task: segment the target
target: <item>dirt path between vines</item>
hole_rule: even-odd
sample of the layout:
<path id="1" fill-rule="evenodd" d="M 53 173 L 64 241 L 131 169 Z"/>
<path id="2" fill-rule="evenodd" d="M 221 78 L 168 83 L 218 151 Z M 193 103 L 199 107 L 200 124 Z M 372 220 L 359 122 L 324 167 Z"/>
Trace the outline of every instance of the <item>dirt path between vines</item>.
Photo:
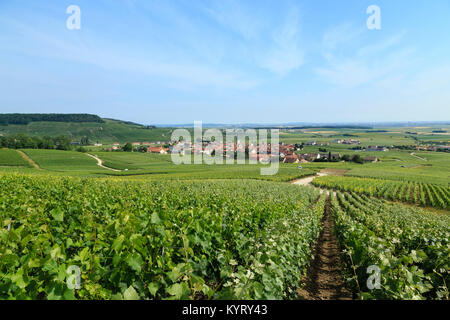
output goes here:
<path id="1" fill-rule="evenodd" d="M 297 179 L 291 182 L 292 184 L 308 186 L 312 186 L 312 183 L 313 179 L 319 176 L 325 176 L 329 174 L 325 173 L 319 172 L 317 175 L 305 177 L 303 178 Z"/>
<path id="2" fill-rule="evenodd" d="M 346 288 L 342 270 L 338 242 L 333 232 L 334 223 L 331 215 L 329 198 L 327 200 L 324 211 L 324 215 L 321 222 L 323 227 L 318 240 L 314 249 L 314 259 L 308 269 L 306 278 L 301 285 L 298 291 L 300 299 L 315 300 L 352 300 L 352 292 Z"/>
<path id="3" fill-rule="evenodd" d="M 314 188 L 320 191 L 320 194 L 324 193 L 324 192 L 329 195 L 330 191 L 326 189 L 322 188 L 315 187 L 312 183 L 312 182 L 316 177 L 325 176 L 326 176 L 334 173 L 330 173 L 325 170 L 323 170 L 320 172 L 316 174 L 318 175 L 310 176 L 294 180 L 289 183 L 297 185 L 309 186 Z M 336 196 L 336 192 L 334 190 L 332 195 Z"/>
<path id="4" fill-rule="evenodd" d="M 39 167 L 39 165 L 26 154 L 22 151 L 20 150 L 16 150 L 22 157 L 22 158 L 26 161 L 32 166 L 37 169 L 41 170 L 43 169 Z"/>

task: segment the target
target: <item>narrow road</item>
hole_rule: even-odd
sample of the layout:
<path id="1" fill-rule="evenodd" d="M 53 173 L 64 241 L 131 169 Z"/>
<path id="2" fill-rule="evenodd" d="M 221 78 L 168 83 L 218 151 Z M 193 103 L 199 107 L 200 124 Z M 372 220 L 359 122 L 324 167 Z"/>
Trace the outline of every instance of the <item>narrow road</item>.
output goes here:
<path id="1" fill-rule="evenodd" d="M 318 240 L 314 249 L 314 258 L 307 271 L 307 275 L 301 286 L 297 291 L 300 298 L 310 300 L 352 300 L 352 293 L 346 287 L 343 275 L 338 242 L 333 232 L 334 222 L 331 216 L 330 209 L 330 202 L 328 198 L 324 210 L 324 215 L 321 222 L 323 227 Z"/>
<path id="2" fill-rule="evenodd" d="M 22 157 L 22 158 L 35 168 L 41 170 L 43 169 L 39 167 L 40 166 L 26 154 L 22 151 L 20 150 L 16 150 Z"/>
<path id="3" fill-rule="evenodd" d="M 424 158 L 418 156 L 413 152 L 409 154 L 414 157 L 415 157 L 424 161 L 428 161 L 426 160 L 428 159 Z"/>
<path id="4" fill-rule="evenodd" d="M 315 178 L 318 176 L 325 176 L 328 174 L 319 172 L 318 174 L 314 176 L 310 176 L 303 178 L 298 179 L 291 182 L 293 184 L 307 186 L 312 186 L 312 184 L 311 184 L 314 178 Z"/>
<path id="5" fill-rule="evenodd" d="M 312 185 L 312 180 L 313 182 L 314 178 L 322 176 L 326 176 L 329 174 L 324 172 L 319 172 L 318 174 L 314 176 L 310 176 L 303 178 L 297 179 L 291 182 L 291 184 L 307 186 L 311 186 L 312 187 L 320 190 L 320 194 L 324 193 L 325 191 L 328 195 L 330 193 L 328 190 L 320 188 L 318 188 Z M 334 196 L 336 196 L 336 192 L 333 192 Z"/>
<path id="6" fill-rule="evenodd" d="M 117 172 L 121 172 L 122 170 L 115 169 L 108 167 L 107 167 L 103 165 L 103 161 L 101 159 L 94 155 L 87 153 L 85 154 L 87 155 L 96 160 L 97 160 L 97 165 L 105 169 Z"/>

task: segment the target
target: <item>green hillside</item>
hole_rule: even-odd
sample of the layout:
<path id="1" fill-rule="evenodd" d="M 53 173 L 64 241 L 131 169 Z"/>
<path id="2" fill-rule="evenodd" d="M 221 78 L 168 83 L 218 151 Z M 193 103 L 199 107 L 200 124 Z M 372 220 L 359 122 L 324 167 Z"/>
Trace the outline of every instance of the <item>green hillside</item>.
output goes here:
<path id="1" fill-rule="evenodd" d="M 62 122 L 46 121 L 30 122 L 27 124 L 16 124 L 0 125 L 0 135 L 6 136 L 12 134 L 25 134 L 31 136 L 43 136 L 47 135 L 53 137 L 63 135 L 70 136 L 73 141 L 78 141 L 83 137 L 87 136 L 91 142 L 99 142 L 105 144 L 117 142 L 121 143 L 139 141 L 137 142 L 148 141 L 166 141 L 170 140 L 172 128 L 154 128 L 122 121 L 107 119 L 103 119 L 104 123 L 92 122 Z"/>

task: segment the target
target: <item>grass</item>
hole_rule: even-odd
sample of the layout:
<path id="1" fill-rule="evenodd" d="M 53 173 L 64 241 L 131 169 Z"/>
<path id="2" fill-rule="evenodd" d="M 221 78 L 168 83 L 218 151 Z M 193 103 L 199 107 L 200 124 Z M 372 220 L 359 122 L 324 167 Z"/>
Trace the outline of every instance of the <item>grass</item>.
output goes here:
<path id="1" fill-rule="evenodd" d="M 259 171 L 263 167 L 269 167 L 260 164 L 254 165 L 244 164 L 224 165 L 211 165 L 203 164 L 197 165 L 189 164 L 176 165 L 172 163 L 170 155 L 140 153 L 110 152 L 91 152 L 103 160 L 105 166 L 120 170 L 129 169 L 125 171 L 115 172 L 98 166 L 96 160 L 83 153 L 71 151 L 47 150 L 25 149 L 23 151 L 40 166 L 43 170 L 15 167 L 17 168 L 1 168 L 1 171 L 24 173 L 33 173 L 37 175 L 48 174 L 58 175 L 81 176 L 89 177 L 94 176 L 100 177 L 113 176 L 124 179 L 180 180 L 239 179 L 248 179 L 278 181 L 288 181 L 305 176 L 312 175 L 317 171 L 313 169 L 307 169 L 299 170 L 297 165 L 280 164 L 278 174 L 271 176 L 262 176 Z"/>
<path id="2" fill-rule="evenodd" d="M 23 150 L 45 171 L 56 175 L 111 176 L 133 179 L 137 177 L 148 179 L 176 180 L 223 179 L 259 179 L 277 181 L 287 181 L 312 174 L 323 169 L 345 170 L 345 175 L 351 176 L 413 181 L 447 185 L 450 177 L 450 154 L 434 152 L 414 152 L 419 158 L 411 156 L 409 151 L 363 152 L 348 149 L 353 146 L 331 143 L 334 139 L 341 138 L 346 139 L 351 138 L 361 140 L 361 146 L 415 144 L 414 138 L 405 132 L 419 132 L 418 136 L 428 138 L 450 139 L 450 135 L 432 133 L 433 130 L 442 129 L 450 131 L 450 127 L 429 126 L 425 128 L 402 127 L 390 128 L 377 128 L 376 132 L 366 129 L 347 129 L 321 128 L 281 131 L 280 141 L 298 143 L 314 140 L 321 142 L 330 142 L 330 145 L 321 147 L 333 153 L 377 157 L 382 161 L 375 163 L 356 164 L 347 162 L 327 163 L 310 163 L 302 164 L 303 169 L 299 170 L 297 164 L 281 164 L 277 175 L 271 176 L 260 176 L 260 169 L 264 165 L 176 165 L 172 163 L 170 155 L 166 155 L 132 152 L 106 152 L 93 149 L 88 151 L 103 160 L 105 166 L 122 171 L 118 172 L 98 167 L 95 160 L 82 153 L 51 150 Z M 107 119 L 105 124 L 88 124 L 94 136 L 99 130 L 98 126 L 103 127 L 101 135 L 109 136 L 110 142 L 132 137 L 132 140 L 156 140 L 170 135 L 172 128 L 162 128 L 147 130 L 135 125 L 125 124 Z M 15 157 L 17 161 L 5 160 L 4 164 L 17 167 L 3 167 L 2 171 L 29 171 L 29 169 L 19 167 L 24 165 L 23 159 Z M 301 153 L 319 153 L 319 146 L 305 146 Z M 57 125 L 70 127 L 68 132 L 73 133 L 77 124 L 62 123 Z M 139 133 L 155 133 L 153 138 Z M 32 123 L 29 128 L 42 125 L 42 123 Z M 77 134 L 86 134 L 84 130 Z M 43 126 L 37 132 L 47 127 Z M 378 129 L 386 131 L 380 133 Z M 427 158 L 426 162 L 420 158 Z"/>
<path id="3" fill-rule="evenodd" d="M 422 158 L 427 158 L 428 161 L 424 161 L 416 157 L 410 155 L 411 151 L 366 152 L 357 152 L 348 150 L 344 152 L 340 152 L 332 148 L 328 148 L 332 153 L 349 154 L 358 154 L 362 157 L 371 156 L 375 156 L 379 158 L 380 162 L 374 163 L 356 164 L 347 162 L 325 163 L 318 162 L 303 164 L 302 166 L 306 168 L 319 170 L 329 168 L 343 169 L 348 170 L 345 175 L 363 177 L 380 178 L 394 180 L 405 180 L 446 185 L 450 182 L 450 154 L 437 152 L 415 152 L 415 154 Z"/>
<path id="4" fill-rule="evenodd" d="M 94 142 L 98 141 L 104 144 L 111 144 L 115 142 L 123 143 L 128 142 L 140 142 L 147 141 L 151 142 L 158 141 L 170 141 L 172 128 L 162 128 L 146 129 L 143 127 L 112 120 L 105 120 L 105 123 L 81 123 L 59 122 L 31 122 L 26 125 L 0 125 L 0 135 L 6 135 L 23 133 L 32 136 L 50 136 L 69 135 L 75 140 L 80 141 L 82 137 L 87 136 L 90 141 Z"/>
<path id="5" fill-rule="evenodd" d="M 10 166 L 17 167 L 15 166 L 24 167 L 31 167 L 31 166 L 16 150 L 4 149 L 0 149 L 0 166 Z"/>
<path id="6" fill-rule="evenodd" d="M 27 149 L 21 150 L 28 155 L 32 159 L 43 169 L 56 172 L 62 172 L 67 173 L 79 171 L 82 172 L 93 172 L 91 173 L 107 171 L 106 169 L 100 168 L 95 160 L 82 153 L 73 151 L 47 150 Z"/>
<path id="7" fill-rule="evenodd" d="M 347 162 L 325 163 L 318 162 L 302 164 L 303 169 L 299 170 L 297 164 L 285 164 L 281 163 L 277 174 L 273 176 L 260 176 L 261 164 L 253 165 L 209 165 L 205 164 L 197 165 L 176 165 L 172 163 L 170 155 L 166 155 L 132 152 L 91 152 L 104 161 L 105 166 L 123 171 L 117 172 L 98 167 L 95 160 L 82 153 L 71 151 L 45 150 L 22 150 L 45 171 L 58 175 L 63 174 L 77 176 L 115 176 L 127 178 L 142 177 L 149 179 L 176 180 L 221 179 L 253 179 L 277 181 L 287 181 L 313 174 L 322 169 L 346 170 L 345 175 L 349 176 L 368 177 L 395 180 L 404 180 L 447 185 L 450 177 L 450 154 L 431 152 L 421 152 L 417 153 L 420 157 L 427 158 L 428 162 L 412 156 L 408 151 L 398 151 L 363 153 L 358 151 L 361 156 L 370 155 L 376 155 L 382 161 L 375 163 L 356 164 Z M 11 160 L 6 164 L 17 166 L 16 171 L 22 171 L 26 169 L 19 166 L 24 165 L 23 158 L 16 158 L 17 162 Z M 2 167 L 3 171 L 10 171 L 14 169 Z M 11 149 L 10 152 L 17 152 Z"/>

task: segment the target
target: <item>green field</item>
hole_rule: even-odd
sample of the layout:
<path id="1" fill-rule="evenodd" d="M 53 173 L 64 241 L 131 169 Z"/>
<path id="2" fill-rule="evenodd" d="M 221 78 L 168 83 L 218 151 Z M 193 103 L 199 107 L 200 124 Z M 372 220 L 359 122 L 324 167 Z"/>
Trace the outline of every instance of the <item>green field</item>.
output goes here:
<path id="1" fill-rule="evenodd" d="M 344 271 L 355 296 L 360 298 L 407 299 L 448 299 L 449 217 L 357 195 L 344 194 L 326 203 L 326 196 L 311 188 L 274 182 L 241 180 L 217 181 L 159 181 L 86 178 L 6 174 L 0 174 L 1 198 L 0 227 L 0 299 L 7 299 L 255 299 L 295 299 L 298 285 L 303 278 L 312 258 L 311 246 L 318 240 L 324 208 L 331 204 L 337 235 L 345 249 L 342 253 L 347 265 Z M 380 290 L 373 292 L 362 286 L 368 276 L 364 269 L 375 264 L 384 272 Z M 81 273 L 80 287 L 76 290 L 65 285 L 71 275 L 65 270 L 76 265 Z"/>
<path id="2" fill-rule="evenodd" d="M 82 122 L 84 123 L 62 122 L 31 122 L 26 125 L 0 125 L 0 135 L 6 135 L 22 133 L 31 136 L 37 136 L 41 137 L 46 135 L 54 137 L 62 135 L 70 136 L 73 140 L 78 141 L 83 137 L 88 137 L 91 142 L 99 142 L 105 144 L 111 144 L 117 142 L 122 144 L 127 142 L 160 141 L 169 141 L 172 128 L 157 128 L 147 129 L 142 126 L 125 123 L 120 121 L 104 119 L 105 123 Z"/>
<path id="3" fill-rule="evenodd" d="M 214 165 L 203 164 L 197 165 L 190 164 L 176 165 L 172 162 L 170 155 L 163 155 L 146 153 L 104 152 L 90 152 L 102 159 L 105 166 L 120 170 L 119 172 L 106 169 L 98 166 L 96 160 L 81 152 L 53 150 L 23 149 L 22 151 L 38 164 L 41 170 L 26 168 L 20 168 L 14 163 L 7 167 L 2 167 L 1 170 L 9 172 L 32 173 L 39 175 L 45 174 L 79 176 L 96 176 L 100 177 L 113 176 L 129 179 L 176 180 L 229 179 L 250 179 L 280 181 L 289 181 L 301 177 L 315 174 L 316 169 L 307 169 L 299 170 L 296 165 L 289 165 L 281 164 L 278 173 L 272 176 L 261 176 L 260 168 L 269 166 L 265 165 L 232 164 Z"/>
<path id="4" fill-rule="evenodd" d="M 35 299 L 135 299 L 139 298 L 176 299 L 192 298 L 198 295 L 206 298 L 249 299 L 278 299 L 295 297 L 296 288 L 311 255 L 310 247 L 318 235 L 324 200 L 316 190 L 281 183 L 250 181 L 172 182 L 121 181 L 106 179 L 25 176 L 17 175 L 1 175 L 0 186 L 2 190 L 0 220 L 5 228 L 0 228 L 0 299 Z M 67 268 L 72 265 L 80 266 L 82 275 L 82 287 L 75 292 L 65 285 Z"/>
<path id="5" fill-rule="evenodd" d="M 79 152 L 71 151 L 49 150 L 26 149 L 21 151 L 25 153 L 38 164 L 40 168 L 53 172 L 59 172 L 70 173 L 72 172 L 89 173 L 95 174 L 96 173 L 108 171 L 97 166 L 97 161 Z"/>
<path id="6" fill-rule="evenodd" d="M 363 298 L 390 299 L 449 299 L 447 284 L 449 280 L 450 254 L 449 240 L 450 230 L 450 220 L 448 215 L 436 215 L 414 208 L 406 207 L 375 199 L 348 193 L 342 194 L 338 193 L 337 199 L 332 198 L 332 209 L 336 226 L 336 233 L 345 252 L 345 260 L 347 264 L 347 274 L 354 289 L 359 291 L 364 285 L 368 279 L 367 268 L 375 265 L 383 276 L 383 282 L 377 290 L 366 291 L 362 293 Z"/>
<path id="7" fill-rule="evenodd" d="M 417 205 L 427 206 L 445 209 L 450 207 L 450 186 L 443 186 L 434 184 L 420 183 L 409 181 L 398 181 L 381 179 L 350 177 L 325 176 L 314 179 L 313 184 L 318 187 L 343 191 L 348 191 L 386 199 L 394 201 L 400 201 Z"/>
<path id="8" fill-rule="evenodd" d="M 25 160 L 17 150 L 0 149 L 0 299 L 297 299 L 299 288 L 316 265 L 312 247 L 324 245 L 320 232 L 331 222 L 333 233 L 339 243 L 333 253 L 341 257 L 343 281 L 355 299 L 448 299 L 449 242 L 450 153 L 391 150 L 387 152 L 364 152 L 348 150 L 349 146 L 333 143 L 323 148 L 332 153 L 378 157 L 380 162 L 359 164 L 351 162 L 316 162 L 297 164 L 281 164 L 278 173 L 272 176 L 261 176 L 260 168 L 269 166 L 242 164 L 222 165 L 192 164 L 174 165 L 170 155 L 134 152 L 106 152 L 93 147 L 86 153 L 73 151 L 21 149 L 29 159 Z M 338 132 L 346 139 L 348 134 L 368 145 L 381 145 L 391 139 L 390 133 L 369 133 L 354 129 Z M 331 134 L 324 129 L 316 132 L 289 132 L 282 138 L 297 143 L 322 139 L 326 142 Z M 365 285 L 368 279 L 367 268 L 376 265 L 382 272 L 380 288 L 374 291 Z M 81 288 L 74 290 L 67 286 L 69 266 L 77 266 L 81 272 Z M 312 182 L 317 188 L 292 185 L 286 182 L 319 173 L 329 176 L 316 177 Z M 403 132 L 393 136 L 395 143 L 412 144 L 414 140 Z M 318 152 L 319 146 L 307 146 L 301 153 Z M 89 154 L 98 157 L 106 168 L 100 166 Z M 428 140 L 435 136 L 423 133 Z M 327 189 L 338 193 L 327 195 Z"/>
<path id="9" fill-rule="evenodd" d="M 1 166 L 10 167 L 31 167 L 29 163 L 15 150 L 4 149 L 0 149 L 0 168 Z"/>
<path id="10" fill-rule="evenodd" d="M 360 129 L 338 128 L 326 128 L 292 129 L 283 129 L 280 133 L 280 141 L 288 143 L 295 143 L 311 141 L 324 142 L 331 142 L 336 139 L 356 139 L 361 141 L 361 146 L 378 145 L 390 146 L 395 145 L 411 145 L 415 144 L 419 141 L 430 141 L 446 143 L 450 142 L 450 126 L 446 125 L 435 125 L 423 127 L 378 127 L 374 129 Z M 349 145 L 336 144 L 332 144 L 334 148 L 346 149 Z M 437 130 L 447 131 L 443 133 L 433 133 Z M 412 132 L 418 134 L 410 134 Z"/>
<path id="11" fill-rule="evenodd" d="M 169 155 L 164 155 L 133 152 L 105 152 L 97 148 L 88 152 L 100 158 L 105 166 L 117 171 L 109 170 L 97 166 L 96 161 L 85 154 L 71 151 L 43 150 L 23 150 L 26 154 L 48 173 L 59 175 L 63 174 L 87 176 L 118 176 L 132 178 L 162 179 L 167 180 L 188 179 L 260 179 L 278 181 L 287 181 L 313 174 L 321 169 L 339 169 L 346 170 L 345 175 L 352 176 L 436 184 L 447 185 L 450 178 L 450 154 L 440 152 L 415 152 L 415 156 L 411 155 L 411 151 L 365 152 L 349 150 L 352 146 L 333 143 L 324 147 L 328 152 L 352 155 L 357 154 L 363 157 L 368 156 L 377 156 L 380 161 L 376 163 L 357 164 L 349 162 L 317 162 L 302 164 L 303 169 L 299 170 L 296 164 L 281 164 L 278 174 L 274 176 L 260 176 L 261 165 L 177 165 L 173 164 Z M 395 130 L 403 132 L 397 134 L 400 138 L 404 136 L 404 131 L 413 130 L 412 128 L 386 128 L 386 132 L 379 132 L 369 133 L 362 129 L 318 129 L 300 130 L 293 132 L 284 132 L 282 136 L 287 137 L 289 141 L 299 143 L 308 141 L 312 139 L 319 141 L 320 139 L 329 141 L 339 132 L 339 136 L 347 139 L 350 134 L 354 139 L 367 140 L 367 144 L 381 145 Z M 29 165 L 20 157 L 15 157 L 16 161 L 12 158 L 4 162 L 2 170 L 7 171 L 29 172 L 34 170 L 17 167 Z M 305 146 L 301 153 L 319 152 L 319 146 Z M 396 141 L 389 140 L 393 143 L 402 143 L 400 140 Z M 402 142 L 408 144 L 414 142 L 408 140 Z M 4 151 L 14 155 L 14 151 Z M 319 135 L 323 138 L 313 138 Z"/>
<path id="12" fill-rule="evenodd" d="M 368 156 L 376 156 L 381 160 L 376 163 L 357 164 L 349 162 L 317 162 L 302 164 L 303 170 L 298 170 L 296 164 L 280 164 L 280 170 L 276 176 L 261 176 L 259 170 L 262 165 L 178 165 L 173 164 L 169 155 L 164 155 L 133 152 L 104 152 L 97 149 L 88 152 L 99 157 L 105 166 L 119 170 L 119 172 L 98 167 L 95 160 L 82 153 L 70 151 L 44 150 L 24 150 L 41 168 L 55 174 L 63 172 L 72 175 L 87 175 L 144 176 L 151 179 L 205 179 L 218 178 L 231 179 L 235 178 L 266 179 L 280 181 L 288 181 L 298 177 L 313 174 L 319 170 L 330 168 L 347 170 L 346 175 L 405 181 L 411 181 L 447 185 L 450 178 L 450 154 L 439 152 L 415 152 L 415 156 L 410 155 L 411 151 L 363 152 L 348 150 L 349 146 L 332 144 L 324 147 L 328 152 L 352 155 L 357 154 L 363 157 Z M 22 158 L 16 156 L 17 162 L 11 160 L 3 164 L 13 167 L 25 165 Z M 301 153 L 318 152 L 319 147 L 306 147 Z M 13 170 L 10 168 L 3 168 L 3 170 Z M 15 151 L 9 151 L 12 155 Z M 380 144 L 376 140 L 375 144 Z"/>

